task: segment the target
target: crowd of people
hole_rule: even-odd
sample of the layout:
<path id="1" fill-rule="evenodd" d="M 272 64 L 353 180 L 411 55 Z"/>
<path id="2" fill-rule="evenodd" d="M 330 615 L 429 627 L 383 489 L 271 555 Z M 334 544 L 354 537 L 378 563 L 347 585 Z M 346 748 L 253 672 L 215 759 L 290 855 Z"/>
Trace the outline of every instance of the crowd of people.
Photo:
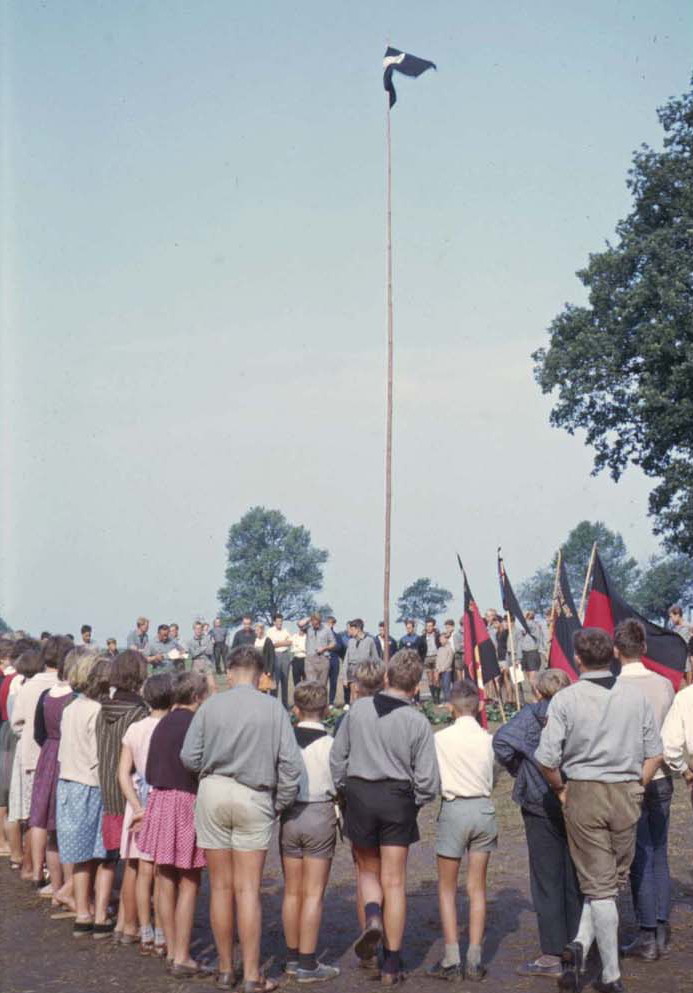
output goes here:
<path id="1" fill-rule="evenodd" d="M 279 614 L 268 629 L 247 616 L 233 634 L 219 620 L 194 622 L 191 640 L 182 643 L 177 625 L 161 624 L 150 641 L 148 619 L 140 617 L 122 652 L 111 638 L 100 651 L 87 624 L 78 645 L 70 635 L 0 637 L 0 854 L 52 907 L 53 918 L 71 920 L 74 938 L 113 941 L 161 959 L 176 980 L 213 974 L 217 989 L 259 993 L 278 988 L 261 970 L 261 879 L 276 824 L 284 878 L 282 920 L 286 949 L 284 972 L 301 985 L 336 979 L 340 968 L 316 958 L 324 897 L 339 836 L 351 845 L 356 875 L 357 911 L 355 956 L 386 987 L 404 979 L 407 853 L 419 837 L 416 817 L 424 804 L 440 801 L 435 844 L 443 953 L 427 974 L 439 980 L 483 979 L 487 869 L 499 838 L 492 793 L 500 767 L 515 778 L 513 797 L 521 810 L 528 847 L 531 891 L 538 922 L 538 957 L 517 967 L 521 975 L 554 977 L 562 991 L 582 988 L 593 944 L 598 947 L 597 991 L 621 993 L 620 957 L 654 961 L 670 952 L 671 889 L 666 847 L 674 774 L 693 787 L 693 686 L 674 694 L 671 682 L 644 667 L 645 631 L 635 619 L 622 622 L 612 638 L 600 629 L 582 628 L 574 638 L 579 681 L 546 666 L 546 641 L 539 618 L 517 633 L 517 647 L 533 699 L 492 735 L 480 725 L 483 690 L 468 676 L 459 626 L 427 620 L 420 635 L 410 620 L 399 642 L 367 634 L 359 617 L 337 633 L 335 619 L 313 614 L 289 634 Z M 211 926 L 217 953 L 214 966 L 194 960 L 190 946 L 202 871 L 208 872 Z M 617 893 L 629 880 L 639 929 L 636 939 L 619 947 Z M 470 942 L 460 954 L 457 898 L 461 861 L 466 860 Z M 436 733 L 418 702 L 423 686 L 450 711 L 451 722 Z M 331 734 L 324 725 L 341 680 L 346 705 Z M 510 626 L 488 612 L 500 659 Z"/>

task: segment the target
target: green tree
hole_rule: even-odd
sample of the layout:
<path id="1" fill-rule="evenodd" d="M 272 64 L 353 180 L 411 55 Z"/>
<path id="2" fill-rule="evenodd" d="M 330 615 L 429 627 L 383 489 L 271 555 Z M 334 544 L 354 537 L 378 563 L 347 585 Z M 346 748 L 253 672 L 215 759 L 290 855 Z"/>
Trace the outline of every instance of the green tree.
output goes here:
<path id="1" fill-rule="evenodd" d="M 323 580 L 322 567 L 328 558 L 328 552 L 313 546 L 310 533 L 305 527 L 290 524 L 281 512 L 260 507 L 253 507 L 230 529 L 226 546 L 228 559 L 225 574 L 225 585 L 218 591 L 218 598 L 225 616 L 232 623 L 237 623 L 246 612 L 257 618 L 269 622 L 278 610 L 288 619 L 304 616 L 316 608 L 314 594 L 321 589 Z"/>
<path id="2" fill-rule="evenodd" d="M 664 535 L 666 547 L 693 555 L 693 267 L 693 89 L 680 98 L 671 100 L 657 112 L 664 132 L 664 149 L 658 152 L 644 145 L 635 153 L 627 184 L 633 199 L 632 212 L 617 225 L 617 242 L 590 256 L 587 266 L 576 275 L 590 293 L 587 307 L 568 304 L 549 326 L 550 345 L 535 352 L 535 375 L 544 394 L 557 390 L 550 423 L 569 431 L 586 430 L 586 443 L 594 448 L 594 473 L 606 468 L 617 481 L 629 463 L 638 465 L 647 476 L 660 480 L 650 495 L 649 506 L 656 533 Z"/>
<path id="3" fill-rule="evenodd" d="M 517 590 L 518 601 L 523 609 L 532 609 L 543 614 L 551 606 L 554 586 L 554 567 L 550 566 L 538 570 L 530 577 L 519 584 Z"/>
<path id="4" fill-rule="evenodd" d="M 572 592 L 578 608 L 593 544 L 597 543 L 600 557 L 610 576 L 623 596 L 627 599 L 632 594 L 639 579 L 639 569 L 636 559 L 628 554 L 624 539 L 620 533 L 611 530 L 602 522 L 582 521 L 571 531 L 562 547 L 563 555 Z M 555 556 L 553 563 L 555 569 Z"/>
<path id="5" fill-rule="evenodd" d="M 649 619 L 662 622 L 666 620 L 669 607 L 677 603 L 683 606 L 690 604 L 693 594 L 693 561 L 688 555 L 679 554 L 663 557 L 654 555 L 640 577 L 632 602 Z"/>
<path id="6" fill-rule="evenodd" d="M 10 631 L 10 629 L 8 625 L 0 615 L 0 635 Z"/>
<path id="7" fill-rule="evenodd" d="M 410 618 L 414 620 L 423 622 L 428 616 L 435 617 L 444 612 L 452 598 L 452 593 L 446 589 L 434 585 L 429 578 L 420 578 L 405 588 L 397 602 L 398 616 L 398 623 Z"/>

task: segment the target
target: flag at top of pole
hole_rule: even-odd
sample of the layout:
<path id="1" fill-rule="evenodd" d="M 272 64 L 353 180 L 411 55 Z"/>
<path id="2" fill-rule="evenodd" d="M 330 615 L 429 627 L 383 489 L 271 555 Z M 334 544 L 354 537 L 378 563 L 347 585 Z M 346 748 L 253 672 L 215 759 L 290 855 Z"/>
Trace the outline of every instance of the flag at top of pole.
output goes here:
<path id="1" fill-rule="evenodd" d="M 388 46 L 383 61 L 384 72 L 383 81 L 384 87 L 389 95 L 389 107 L 393 107 L 397 98 L 392 75 L 395 70 L 410 77 L 418 77 L 429 68 L 438 69 L 434 63 Z"/>

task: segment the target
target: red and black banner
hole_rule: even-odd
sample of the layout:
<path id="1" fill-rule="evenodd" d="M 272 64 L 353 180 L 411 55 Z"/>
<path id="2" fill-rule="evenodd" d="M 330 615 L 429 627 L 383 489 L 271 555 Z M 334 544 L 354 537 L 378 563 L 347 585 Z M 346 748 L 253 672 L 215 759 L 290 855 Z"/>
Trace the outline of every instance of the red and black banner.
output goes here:
<path id="1" fill-rule="evenodd" d="M 464 658 L 471 677 L 477 684 L 481 681 L 484 685 L 500 676 L 500 671 L 495 647 L 490 637 L 471 592 L 463 566 L 458 555 L 458 562 L 463 575 L 464 587 L 464 607 L 463 622 Z M 485 729 L 488 725 L 485 706 L 486 698 L 481 687 L 483 705 L 480 712 L 480 722 Z M 477 677 L 480 669 L 481 680 Z"/>
<path id="2" fill-rule="evenodd" d="M 506 572 L 503 559 L 498 548 L 498 571 L 501 597 L 504 611 L 510 614 L 513 618 L 519 622 L 527 634 L 532 635 L 522 610 L 518 602 Z"/>
<path id="3" fill-rule="evenodd" d="M 579 630 L 581 626 L 570 589 L 565 565 L 561 556 L 558 577 L 558 582 L 552 606 L 552 633 L 548 661 L 549 667 L 560 669 L 567 673 L 571 681 L 576 681 L 579 675 L 574 660 L 573 639 L 575 632 Z"/>
<path id="4" fill-rule="evenodd" d="M 647 620 L 625 601 L 616 590 L 597 552 L 595 558 L 591 588 L 584 620 L 584 627 L 598 627 L 613 635 L 614 629 L 620 622 L 630 618 L 638 620 L 645 628 L 647 646 L 646 654 L 642 659 L 643 664 L 648 668 L 668 678 L 677 691 L 684 674 L 687 655 L 687 645 L 679 635 Z"/>

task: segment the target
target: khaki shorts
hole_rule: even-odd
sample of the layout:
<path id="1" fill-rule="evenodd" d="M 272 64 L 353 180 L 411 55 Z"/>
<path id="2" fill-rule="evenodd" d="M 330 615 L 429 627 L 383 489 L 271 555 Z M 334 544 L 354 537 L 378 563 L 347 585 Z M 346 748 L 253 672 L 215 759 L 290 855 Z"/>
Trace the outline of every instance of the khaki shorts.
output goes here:
<path id="1" fill-rule="evenodd" d="M 320 683 L 324 686 L 327 686 L 329 669 L 329 658 L 326 654 L 321 656 L 307 656 L 305 660 L 305 675 L 307 681 L 316 681 Z"/>
<path id="2" fill-rule="evenodd" d="M 571 780 L 567 787 L 567 798 L 563 810 L 570 851 L 583 895 L 592 899 L 616 898 L 620 886 L 626 885 L 636 846 L 636 828 L 641 812 L 644 789 L 639 782 L 610 783 Z"/>
<path id="3" fill-rule="evenodd" d="M 214 667 L 211 661 L 206 657 L 198 657 L 192 662 L 191 671 L 206 675 L 214 673 Z"/>
<path id="4" fill-rule="evenodd" d="M 198 846 L 203 849 L 253 851 L 266 850 L 269 846 L 275 819 L 275 814 L 272 794 L 266 791 L 254 790 L 229 777 L 220 775 L 211 775 L 202 779 L 199 786 L 195 810 L 195 825 Z"/>

